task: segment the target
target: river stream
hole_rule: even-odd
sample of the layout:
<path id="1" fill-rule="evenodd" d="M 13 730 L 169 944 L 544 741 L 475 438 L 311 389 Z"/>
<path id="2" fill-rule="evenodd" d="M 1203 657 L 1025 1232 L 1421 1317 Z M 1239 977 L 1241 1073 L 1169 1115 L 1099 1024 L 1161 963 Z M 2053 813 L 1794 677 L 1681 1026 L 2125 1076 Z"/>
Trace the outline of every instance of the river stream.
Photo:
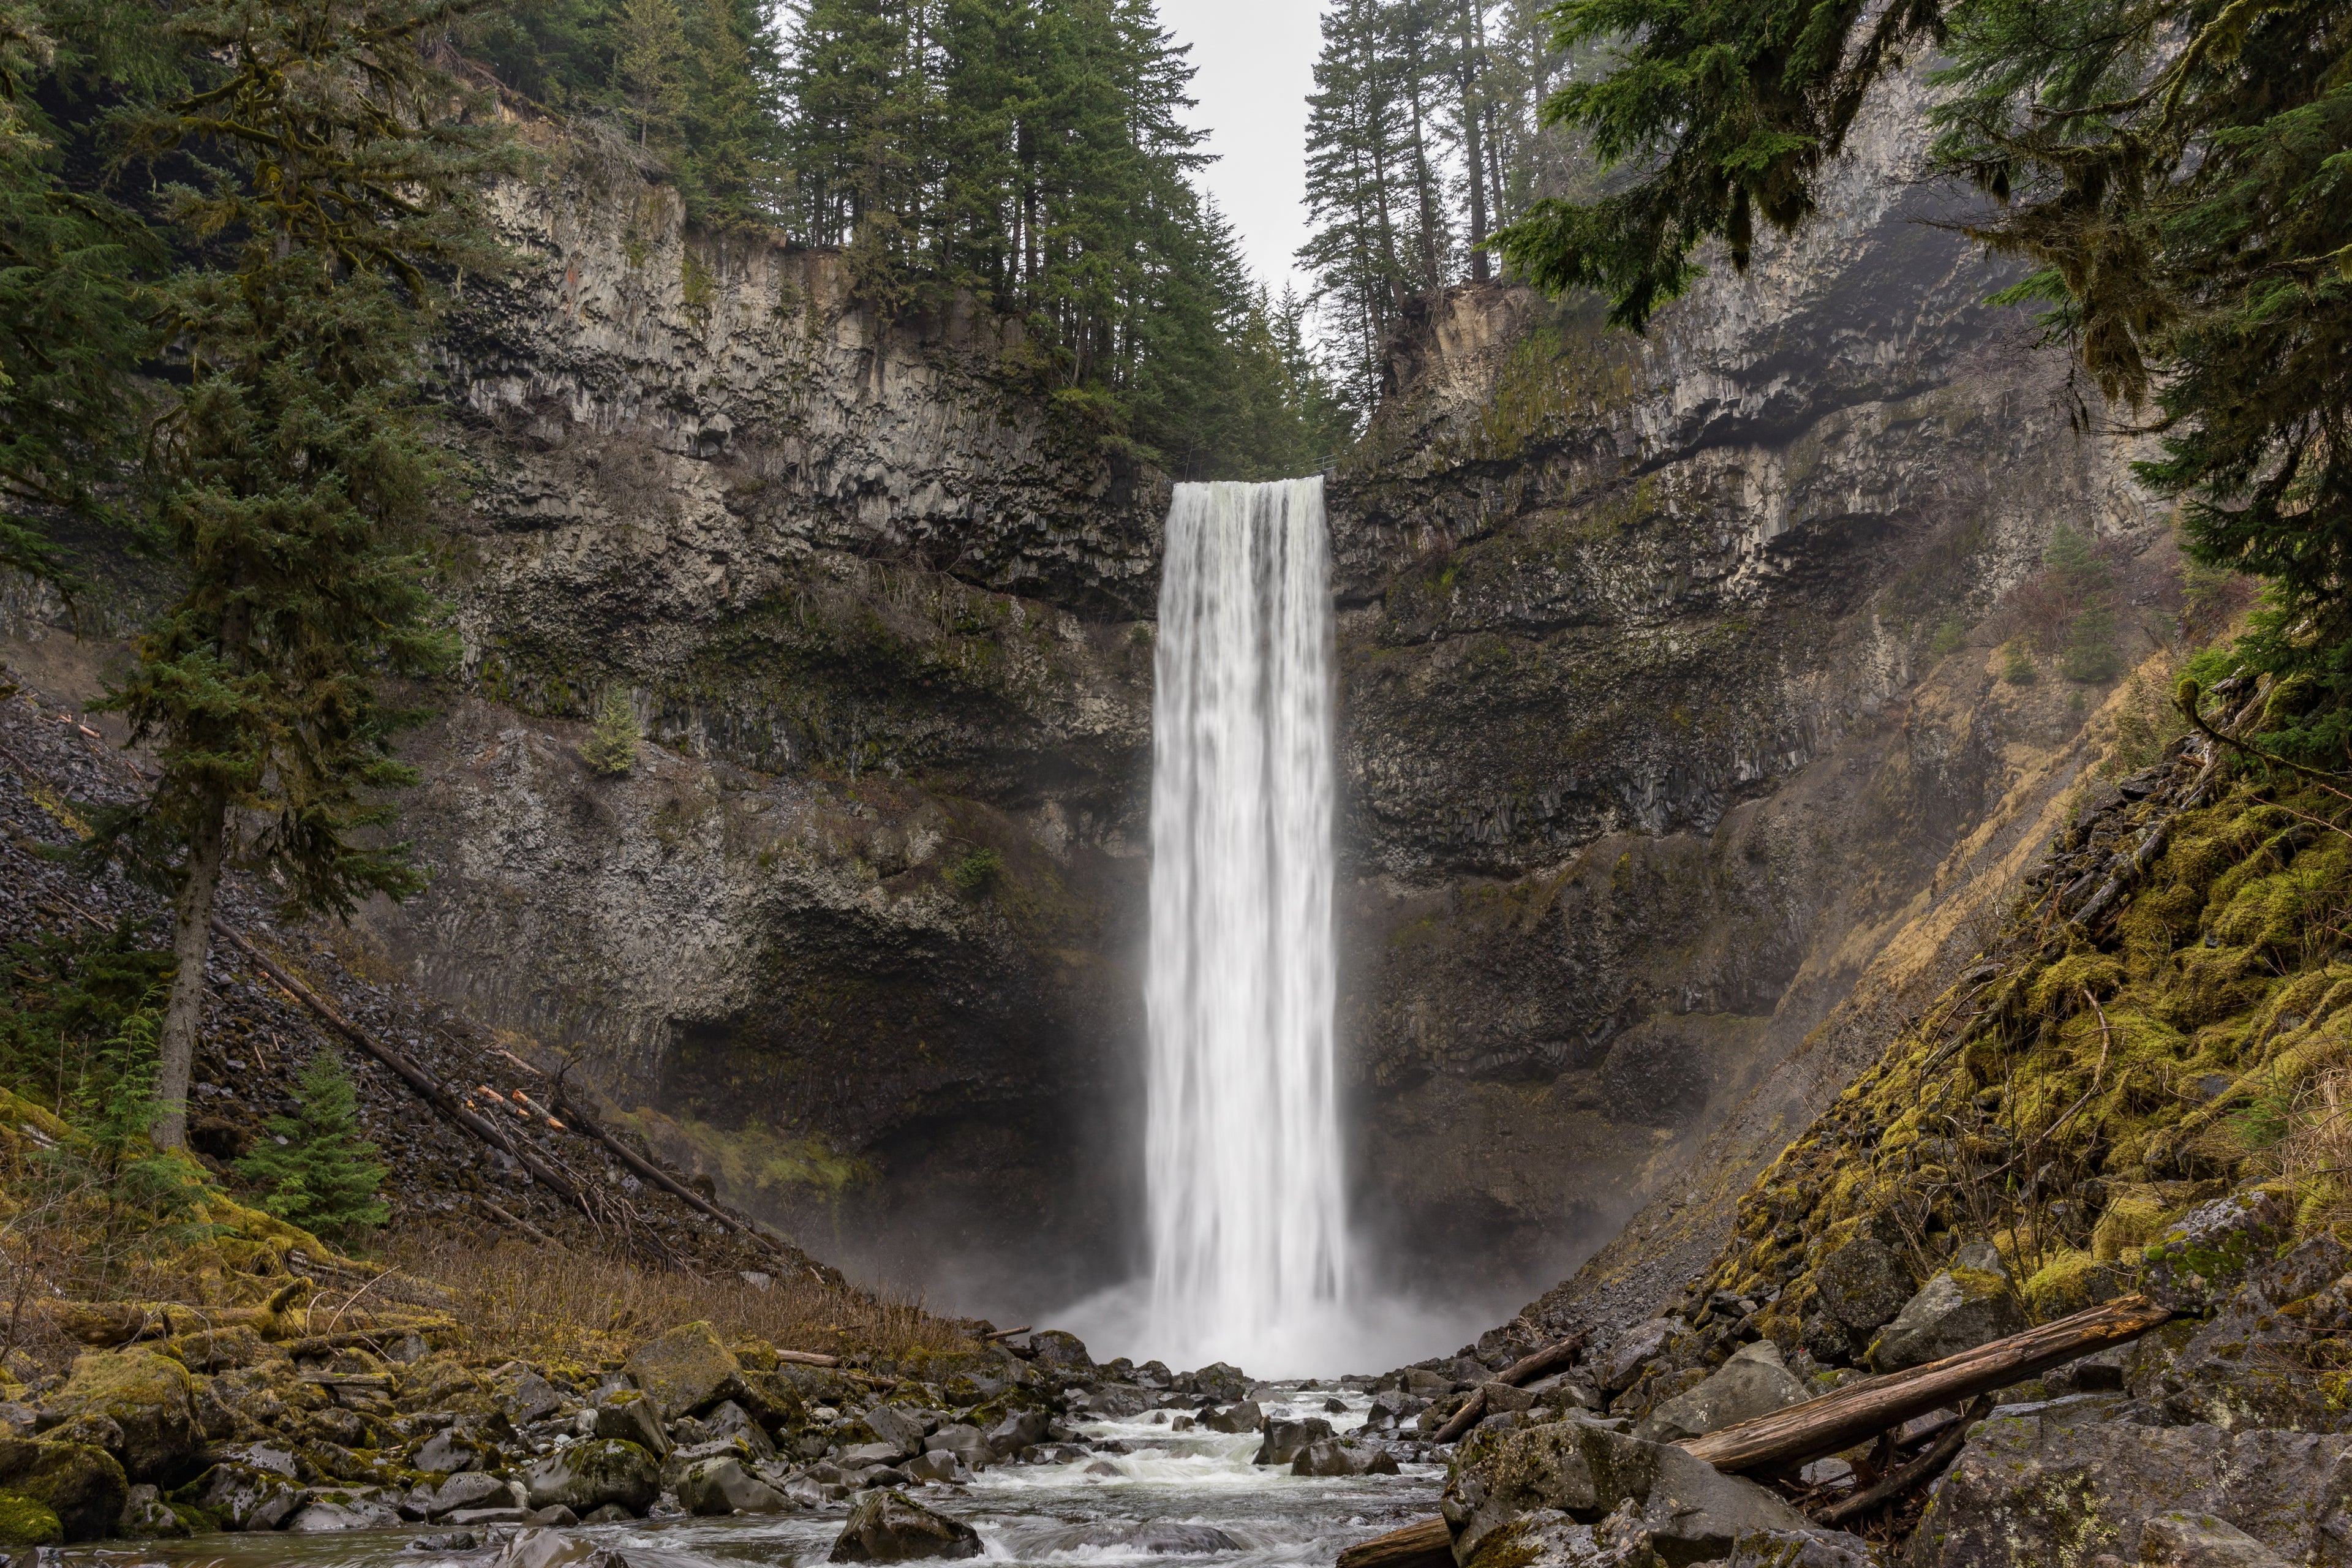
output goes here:
<path id="1" fill-rule="evenodd" d="M 1259 1434 L 1174 1433 L 1146 1416 L 1072 1423 L 1089 1442 L 1118 1440 L 1132 1449 L 1066 1464 L 991 1466 L 965 1488 L 909 1488 L 919 1501 L 971 1524 L 983 1540 L 987 1563 L 1037 1565 L 1104 1564 L 1328 1565 L 1341 1548 L 1432 1512 L 1443 1480 L 1442 1466 L 1408 1463 L 1400 1475 L 1312 1479 L 1252 1465 Z M 217 1534 L 174 1542 L 105 1544 L 62 1552 L 64 1564 L 95 1568 L 146 1563 L 194 1568 L 480 1568 L 494 1557 L 497 1537 L 487 1531 L 474 1552 L 419 1552 L 409 1542 L 439 1528 L 421 1526 L 326 1534 Z M 648 1520 L 565 1531 L 622 1552 L 633 1568 L 688 1568 L 749 1563 L 803 1568 L 824 1561 L 850 1508 L 844 1503 L 776 1515 Z M 1322 1416 L 1343 1434 L 1364 1421 L 1370 1397 L 1360 1391 L 1319 1388 L 1258 1394 L 1273 1418 Z M 1210 1526 L 1234 1543 L 1211 1545 L 1175 1526 Z"/>

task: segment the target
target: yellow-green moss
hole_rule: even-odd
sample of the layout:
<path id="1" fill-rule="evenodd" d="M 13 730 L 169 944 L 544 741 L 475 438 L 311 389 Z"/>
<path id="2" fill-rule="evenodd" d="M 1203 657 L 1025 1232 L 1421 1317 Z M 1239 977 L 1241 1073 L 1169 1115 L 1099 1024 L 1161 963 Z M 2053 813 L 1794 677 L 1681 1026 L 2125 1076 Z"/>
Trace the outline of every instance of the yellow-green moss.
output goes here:
<path id="1" fill-rule="evenodd" d="M 52 1545 L 61 1541 L 63 1532 L 58 1515 L 43 1503 L 16 1492 L 0 1490 L 0 1545 L 23 1546 Z"/>

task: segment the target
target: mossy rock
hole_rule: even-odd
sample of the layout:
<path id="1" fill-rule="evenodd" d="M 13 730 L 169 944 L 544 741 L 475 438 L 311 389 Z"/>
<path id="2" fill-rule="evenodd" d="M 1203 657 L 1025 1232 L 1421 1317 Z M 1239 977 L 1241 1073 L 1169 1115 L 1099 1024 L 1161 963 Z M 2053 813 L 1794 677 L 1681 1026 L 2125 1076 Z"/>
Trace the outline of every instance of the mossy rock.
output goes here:
<path id="1" fill-rule="evenodd" d="M 2117 1295 L 2128 1279 L 2126 1271 L 2085 1250 L 2071 1249 L 2059 1253 L 2032 1275 L 2021 1288 L 2031 1314 L 2045 1321 L 2080 1310 Z"/>
<path id="2" fill-rule="evenodd" d="M 175 1484 L 186 1479 L 204 1439 L 194 1409 L 194 1387 L 188 1370 L 178 1361 L 147 1349 L 86 1352 L 76 1358 L 67 1384 L 56 1398 L 56 1407 L 69 1417 L 105 1416 L 121 1430 L 118 1457 L 131 1481 Z"/>
<path id="3" fill-rule="evenodd" d="M 107 1451 L 88 1446 L 23 1438 L 0 1438 L 0 1489 L 26 1497 L 49 1510 L 58 1518 L 67 1542 L 100 1539 L 113 1534 L 130 1491 L 121 1465 Z"/>
<path id="4" fill-rule="evenodd" d="M 707 1321 L 697 1321 L 676 1328 L 642 1345 L 628 1359 L 625 1368 L 634 1383 L 659 1405 L 664 1422 L 674 1420 L 714 1400 L 730 1379 L 740 1376 L 741 1366 Z"/>
<path id="5" fill-rule="evenodd" d="M 64 1538 L 63 1528 L 56 1512 L 44 1503 L 17 1492 L 0 1490 L 0 1546 L 39 1546 L 58 1544 Z"/>

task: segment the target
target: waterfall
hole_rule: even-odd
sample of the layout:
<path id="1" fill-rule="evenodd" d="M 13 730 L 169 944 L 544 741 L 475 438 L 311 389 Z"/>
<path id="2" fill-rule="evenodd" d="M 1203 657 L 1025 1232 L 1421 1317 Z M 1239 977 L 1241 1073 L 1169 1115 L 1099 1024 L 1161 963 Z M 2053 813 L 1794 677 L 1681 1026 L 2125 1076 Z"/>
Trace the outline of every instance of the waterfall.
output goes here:
<path id="1" fill-rule="evenodd" d="M 1333 1060 L 1331 618 L 1321 480 L 1177 485 L 1167 525 L 1157 647 L 1147 1003 L 1150 1058 L 1146 1161 L 1153 1269 L 1148 1311 L 1153 1349 L 1180 1367 L 1231 1360 L 1263 1376 L 1318 1354 L 1311 1338 L 1339 1321 L 1348 1268 Z"/>

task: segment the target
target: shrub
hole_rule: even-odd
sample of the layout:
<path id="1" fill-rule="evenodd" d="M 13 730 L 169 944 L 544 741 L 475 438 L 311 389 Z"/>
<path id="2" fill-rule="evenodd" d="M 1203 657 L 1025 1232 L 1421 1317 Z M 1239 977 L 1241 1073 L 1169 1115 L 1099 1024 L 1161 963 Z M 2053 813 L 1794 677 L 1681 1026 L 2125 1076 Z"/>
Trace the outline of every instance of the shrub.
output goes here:
<path id="1" fill-rule="evenodd" d="M 2113 611 L 2104 601 L 2095 600 L 2084 605 L 2073 619 L 2059 658 L 2059 672 L 2067 679 L 2081 682 L 2096 682 L 2111 679 L 2119 670 L 2121 662 L 2116 641 L 2116 618 Z"/>
<path id="2" fill-rule="evenodd" d="M 587 741 L 579 749 L 583 762 L 596 774 L 610 777 L 625 776 L 633 771 L 641 735 L 627 694 L 614 689 L 605 694 Z"/>
<path id="3" fill-rule="evenodd" d="M 978 896 L 985 893 L 1002 878 L 1004 865 L 998 852 L 993 847 L 982 847 L 948 865 L 942 872 L 945 880 L 959 892 L 968 896 Z"/>
<path id="4" fill-rule="evenodd" d="M 2004 681 L 2013 685 L 2029 685 L 2038 681 L 2039 674 L 2025 639 L 2012 639 L 2007 646 L 2001 677 Z"/>
<path id="5" fill-rule="evenodd" d="M 1937 628 L 1928 645 L 1927 652 L 1932 658 L 1940 658 L 1956 652 L 1965 646 L 1967 626 L 1961 616 L 1956 612 L 1945 618 Z"/>
<path id="6" fill-rule="evenodd" d="M 274 1142 L 261 1144 L 236 1164 L 241 1177 L 270 1187 L 261 1207 L 326 1239 L 348 1241 L 389 1217 L 390 1209 L 374 1195 L 388 1168 L 374 1162 L 375 1146 L 357 1137 L 356 1094 L 338 1052 L 322 1046 L 304 1069 L 298 1089 L 298 1116 L 271 1118 L 266 1126 Z"/>

